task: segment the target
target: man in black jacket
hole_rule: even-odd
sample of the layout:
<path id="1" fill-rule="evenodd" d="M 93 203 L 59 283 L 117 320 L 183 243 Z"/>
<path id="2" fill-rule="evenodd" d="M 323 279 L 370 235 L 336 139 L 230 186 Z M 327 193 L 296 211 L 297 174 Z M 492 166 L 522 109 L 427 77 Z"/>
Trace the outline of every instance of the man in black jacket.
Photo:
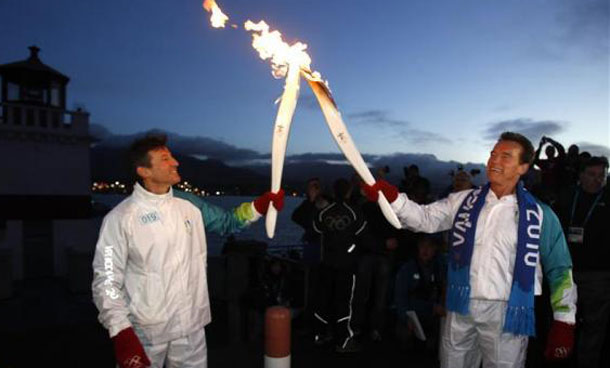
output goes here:
<path id="1" fill-rule="evenodd" d="M 322 251 L 322 260 L 314 304 L 315 330 L 316 328 L 315 344 L 322 344 L 331 341 L 333 328 L 336 336 L 336 352 L 350 352 L 359 350 L 359 345 L 355 340 L 353 316 L 354 296 L 356 285 L 356 278 L 357 264 L 363 245 L 363 239 L 367 224 L 360 209 L 346 201 L 350 196 L 352 187 L 346 179 L 339 179 L 333 185 L 335 201 L 320 211 L 315 217 L 313 223 L 313 229 L 321 235 Z"/>
<path id="2" fill-rule="evenodd" d="M 610 316 L 610 234 L 608 227 L 610 216 L 610 193 L 607 188 L 608 160 L 604 157 L 593 157 L 581 167 L 578 186 L 562 194 L 556 204 L 556 209 L 567 237 L 574 267 L 574 277 L 578 290 L 578 314 L 577 319 L 581 324 L 578 330 L 576 353 L 579 367 L 594 367 L 601 366 L 601 352 L 604 342 Z"/>

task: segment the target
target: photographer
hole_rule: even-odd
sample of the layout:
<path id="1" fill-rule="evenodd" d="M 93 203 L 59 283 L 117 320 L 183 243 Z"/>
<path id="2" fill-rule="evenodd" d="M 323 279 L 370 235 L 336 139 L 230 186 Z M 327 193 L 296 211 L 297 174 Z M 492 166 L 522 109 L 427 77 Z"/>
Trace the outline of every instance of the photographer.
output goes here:
<path id="1" fill-rule="evenodd" d="M 565 168 L 566 155 L 564 147 L 559 143 L 549 137 L 543 136 L 541 139 L 535 154 L 534 164 L 541 170 L 541 181 L 540 186 L 537 191 L 543 201 L 551 203 L 555 200 L 559 191 L 561 183 L 561 178 L 565 176 L 564 172 Z M 541 158 L 542 149 L 545 145 L 546 160 Z"/>

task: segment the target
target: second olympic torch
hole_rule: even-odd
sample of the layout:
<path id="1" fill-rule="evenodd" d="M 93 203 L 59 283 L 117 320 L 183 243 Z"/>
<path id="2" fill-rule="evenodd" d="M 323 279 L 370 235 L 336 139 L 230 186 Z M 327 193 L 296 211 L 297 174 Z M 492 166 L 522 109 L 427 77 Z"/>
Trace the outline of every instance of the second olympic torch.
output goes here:
<path id="1" fill-rule="evenodd" d="M 280 190 L 287 143 L 289 135 L 292 118 L 295 110 L 299 92 L 300 84 L 300 67 L 297 63 L 289 64 L 284 90 L 276 117 L 273 134 L 272 147 L 271 192 L 276 193 Z M 273 205 L 270 205 L 265 219 L 266 231 L 269 238 L 273 238 L 277 219 L 277 211 Z"/>
<path id="2" fill-rule="evenodd" d="M 306 78 L 320 105 L 328 126 L 336 142 L 346 158 L 366 184 L 371 185 L 375 184 L 375 180 L 369 169 L 355 145 L 345 125 L 329 90 L 324 82 L 315 75 L 303 69 L 302 74 Z M 378 197 L 378 203 L 382 212 L 390 224 L 398 229 L 402 228 L 400 222 L 381 190 Z"/>

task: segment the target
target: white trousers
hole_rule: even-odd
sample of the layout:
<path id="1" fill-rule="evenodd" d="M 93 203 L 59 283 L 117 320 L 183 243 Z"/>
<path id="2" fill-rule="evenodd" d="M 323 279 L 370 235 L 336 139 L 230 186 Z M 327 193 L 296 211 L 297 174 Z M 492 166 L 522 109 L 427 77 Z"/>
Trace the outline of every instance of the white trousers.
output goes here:
<path id="1" fill-rule="evenodd" d="M 144 350 L 151 362 L 151 368 L 207 368 L 207 347 L 205 333 L 205 329 L 201 327 L 201 330 L 184 337 L 179 338 L 165 343 L 152 345 L 143 343 Z"/>
<path id="2" fill-rule="evenodd" d="M 442 330 L 440 355 L 442 368 L 478 368 L 482 362 L 484 368 L 519 368 L 524 367 L 528 342 L 528 336 L 519 336 L 503 332 L 503 328 L 507 303 L 502 301 L 493 301 L 470 299 L 470 315 L 463 315 L 452 312 L 448 313 Z"/>

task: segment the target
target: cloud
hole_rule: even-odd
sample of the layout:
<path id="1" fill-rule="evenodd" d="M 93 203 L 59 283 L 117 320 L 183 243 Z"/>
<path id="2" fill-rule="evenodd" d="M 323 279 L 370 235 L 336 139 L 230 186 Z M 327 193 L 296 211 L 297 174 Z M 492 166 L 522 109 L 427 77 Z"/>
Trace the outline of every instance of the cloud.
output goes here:
<path id="1" fill-rule="evenodd" d="M 444 137 L 439 134 L 427 131 L 411 128 L 413 129 L 405 129 L 399 133 L 399 137 L 413 144 L 443 143 L 447 144 L 452 143 L 448 138 Z"/>
<path id="2" fill-rule="evenodd" d="M 391 128 L 402 128 L 408 126 L 409 122 L 405 120 L 391 119 L 389 115 L 388 111 L 382 110 L 369 110 L 356 113 L 351 113 L 347 115 L 350 120 L 356 123 L 361 124 L 369 124 L 377 126 L 383 126 Z"/>
<path id="3" fill-rule="evenodd" d="M 403 141 L 406 141 L 412 144 L 443 143 L 450 143 L 450 140 L 436 133 L 426 131 L 411 127 L 412 124 L 406 120 L 393 119 L 389 117 L 388 111 L 382 110 L 373 110 L 375 109 L 354 113 L 348 114 L 348 118 L 352 121 L 362 124 L 373 125 L 379 127 L 391 129 L 394 137 Z"/>
<path id="4" fill-rule="evenodd" d="M 286 157 L 286 163 L 318 162 L 328 163 L 333 164 L 342 164 L 349 165 L 349 163 L 345 157 L 342 153 L 315 153 L 309 152 L 307 153 L 290 155 Z M 378 156 L 369 154 L 362 154 L 363 159 L 367 162 L 372 162 L 376 160 Z"/>
<path id="5" fill-rule="evenodd" d="M 198 136 L 184 136 L 179 134 L 158 129 L 154 129 L 146 132 L 141 132 L 129 135 L 119 135 L 111 133 L 108 129 L 98 124 L 92 124 L 90 132 L 93 137 L 98 139 L 100 147 L 127 147 L 136 139 L 144 136 L 147 134 L 165 134 L 168 138 L 168 145 L 172 151 L 198 158 L 203 158 L 216 159 L 228 162 L 243 160 L 263 159 L 268 157 L 268 154 L 262 154 L 254 150 L 241 148 L 234 146 L 213 138 Z"/>
<path id="6" fill-rule="evenodd" d="M 240 148 L 212 138 L 199 136 L 191 137 L 184 136 L 174 133 L 168 133 L 168 145 L 174 150 L 183 154 L 194 155 L 204 155 L 210 158 L 229 161 L 251 159 L 264 158 L 259 152 L 249 149 Z"/>
<path id="7" fill-rule="evenodd" d="M 586 151 L 595 156 L 602 155 L 606 157 L 610 157 L 610 147 L 602 145 L 586 142 L 580 142 L 575 144 L 580 148 L 580 152 L 582 152 Z"/>
<path id="8" fill-rule="evenodd" d="M 484 131 L 484 138 L 488 140 L 496 140 L 502 132 L 509 131 L 520 133 L 530 139 L 534 144 L 539 141 L 542 136 L 547 135 L 549 136 L 557 134 L 564 131 L 567 123 L 556 121 L 535 121 L 531 119 L 521 118 L 519 119 L 507 120 L 491 123 Z"/>

